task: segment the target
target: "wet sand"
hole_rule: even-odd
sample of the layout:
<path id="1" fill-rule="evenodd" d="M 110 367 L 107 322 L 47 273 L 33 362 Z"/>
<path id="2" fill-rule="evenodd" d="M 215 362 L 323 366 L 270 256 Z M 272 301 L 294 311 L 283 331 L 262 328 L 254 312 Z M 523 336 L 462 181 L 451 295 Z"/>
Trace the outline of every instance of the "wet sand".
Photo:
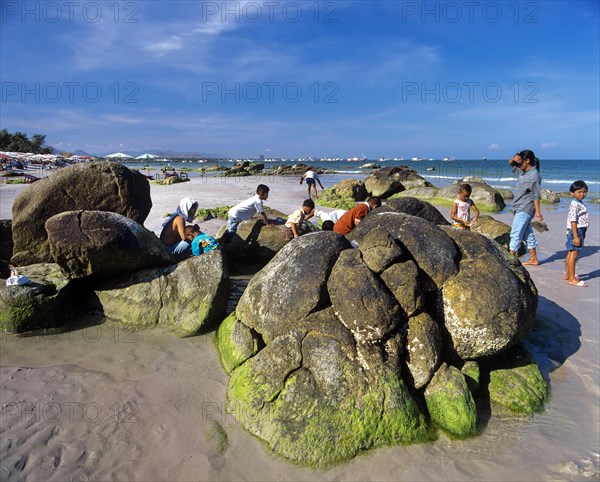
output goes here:
<path id="1" fill-rule="evenodd" d="M 265 445 L 242 429 L 235 416 L 224 411 L 228 378 L 221 366 L 211 334 L 181 340 L 161 329 L 134 329 L 110 322 L 96 325 L 94 318 L 80 320 L 83 326 L 57 335 L 22 337 L 0 334 L 0 480 L 513 480 L 598 480 L 600 476 L 600 318 L 600 294 L 599 215 L 592 215 L 585 248 L 578 264 L 578 272 L 590 287 L 577 289 L 563 282 L 566 213 L 553 206 L 542 207 L 549 231 L 538 235 L 540 266 L 528 268 L 540 293 L 538 316 L 541 326 L 528 340 L 551 386 L 551 397 L 544 412 L 529 420 L 491 418 L 484 421 L 480 436 L 466 440 L 452 440 L 442 434 L 431 444 L 376 448 L 345 464 L 326 470 L 311 470 L 294 465 L 273 455 Z M 272 186 L 267 206 L 289 213 L 300 206 L 307 189 L 295 179 L 255 177 L 234 179 L 193 179 L 188 183 L 169 186 L 152 186 L 153 209 L 144 225 L 158 234 L 164 213 L 173 211 L 182 196 L 196 197 L 204 208 L 235 204 L 249 196 L 259 182 Z M 10 218 L 12 202 L 24 185 L 1 185 L 0 190 L 0 219 Z M 202 224 L 204 230 L 213 235 L 225 221 L 217 220 Z M 499 214 L 496 218 L 510 224 L 511 214 Z"/>

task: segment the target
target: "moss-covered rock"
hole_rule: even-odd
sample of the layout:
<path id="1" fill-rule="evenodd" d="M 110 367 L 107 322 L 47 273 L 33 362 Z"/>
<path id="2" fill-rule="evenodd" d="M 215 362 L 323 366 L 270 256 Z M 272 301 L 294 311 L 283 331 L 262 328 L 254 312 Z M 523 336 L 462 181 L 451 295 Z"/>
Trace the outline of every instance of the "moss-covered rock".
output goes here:
<path id="1" fill-rule="evenodd" d="M 377 170 L 365 180 L 365 187 L 369 195 L 386 199 L 395 194 L 403 191 L 409 189 L 428 187 L 432 187 L 431 184 L 413 170 L 405 166 L 398 167 L 388 167 Z"/>
<path id="2" fill-rule="evenodd" d="M 477 413 L 472 391 L 485 398 L 488 390 L 477 390 L 479 380 L 487 381 L 489 372 L 500 367 L 487 365 L 481 377 L 478 369 L 486 358 L 497 360 L 530 329 L 528 313 L 534 313 L 538 294 L 525 269 L 496 243 L 476 233 L 434 224 L 422 218 L 402 213 L 373 210 L 350 235 L 359 245 L 353 250 L 346 237 L 332 232 L 310 233 L 287 244 L 249 283 L 233 314 L 224 321 L 216 338 L 224 366 L 231 376 L 228 389 L 229 409 L 245 428 L 265 442 L 277 453 L 302 464 L 321 467 L 345 460 L 370 447 L 422 440 L 437 426 L 457 436 L 473 435 L 477 430 Z M 468 323 L 457 326 L 454 316 L 460 320 L 464 313 Z M 451 299 L 448 312 L 444 310 L 447 298 Z M 429 411 L 430 420 L 420 410 Z"/>
<path id="3" fill-rule="evenodd" d="M 346 179 L 341 181 L 330 188 L 325 190 L 319 198 L 319 205 L 340 209 L 351 209 L 357 202 L 366 200 L 367 192 L 362 181 L 355 179 Z"/>
<path id="4" fill-rule="evenodd" d="M 431 419 L 450 433 L 462 437 L 474 434 L 477 429 L 477 413 L 475 403 L 464 377 L 460 370 L 444 363 L 438 370 L 425 391 L 425 399 Z"/>
<path id="5" fill-rule="evenodd" d="M 541 192 L 541 197 L 540 202 L 544 204 L 555 204 L 560 202 L 560 195 L 557 193 L 548 189 L 542 189 Z"/>
<path id="6" fill-rule="evenodd" d="M 256 354 L 259 349 L 258 339 L 253 334 L 252 330 L 238 320 L 234 311 L 221 323 L 217 331 L 217 345 L 223 365 L 227 372 L 230 373 L 238 366 L 246 360 Z"/>
<path id="7" fill-rule="evenodd" d="M 507 411 L 528 416 L 541 411 L 544 403 L 548 397 L 548 386 L 540 372 L 538 366 L 530 352 L 522 344 L 517 346 L 491 363 L 493 367 L 490 372 L 488 389 L 492 409 L 499 413 Z"/>
<path id="8" fill-rule="evenodd" d="M 480 383 L 480 367 L 478 362 L 470 360 L 465 362 L 461 370 L 464 376 L 470 391 L 474 394 L 478 392 Z"/>
<path id="9" fill-rule="evenodd" d="M 195 218 L 202 222 L 217 218 L 218 219 L 227 219 L 227 214 L 231 207 L 232 206 L 221 206 L 217 207 L 208 209 L 204 208 L 200 208 L 196 211 Z"/>
<path id="10" fill-rule="evenodd" d="M 143 270 L 129 276 L 107 281 L 98 286 L 95 292 L 99 305 L 105 316 L 122 322 L 142 326 L 160 323 L 171 329 L 181 336 L 190 336 L 207 329 L 214 328 L 224 318 L 229 292 L 229 277 L 223 253 L 219 251 L 213 251 L 197 257 L 193 257 L 171 267 Z"/>
<path id="11" fill-rule="evenodd" d="M 349 459 L 362 450 L 381 445 L 413 442 L 425 439 L 428 433 L 426 422 L 403 383 L 383 369 L 367 384 L 367 374 L 352 360 L 343 356 L 337 340 L 314 333 L 303 338 L 299 333 L 291 333 L 275 340 L 264 349 L 233 372 L 229 387 L 229 408 L 252 433 L 264 439 L 276 453 L 309 466 L 323 467 Z M 334 358 L 326 358 L 334 353 L 339 354 Z"/>
<path id="12" fill-rule="evenodd" d="M 472 188 L 471 198 L 480 211 L 495 212 L 502 211 L 506 206 L 503 198 L 499 191 L 484 182 L 468 181 L 462 179 L 446 187 L 439 190 L 436 197 L 446 199 L 447 202 L 452 202 L 457 198 L 460 185 L 466 182 L 470 184 Z"/>
<path id="13" fill-rule="evenodd" d="M 166 185 L 171 185 L 190 181 L 189 177 L 183 177 L 176 175 L 171 175 L 159 181 L 157 181 L 157 184 Z"/>
<path id="14" fill-rule="evenodd" d="M 15 333 L 22 333 L 34 330 L 58 327 L 64 325 L 74 308 L 68 303 L 74 286 L 62 272 L 60 266 L 50 263 L 41 263 L 19 268 L 19 272 L 31 280 L 31 284 L 19 286 L 6 286 L 4 282 L 0 283 L 0 330 Z"/>

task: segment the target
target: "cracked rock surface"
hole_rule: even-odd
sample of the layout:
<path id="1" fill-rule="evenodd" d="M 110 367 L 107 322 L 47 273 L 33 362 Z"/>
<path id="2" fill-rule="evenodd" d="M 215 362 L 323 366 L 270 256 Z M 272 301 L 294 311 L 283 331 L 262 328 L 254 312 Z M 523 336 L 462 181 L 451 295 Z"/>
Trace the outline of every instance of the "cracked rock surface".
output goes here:
<path id="1" fill-rule="evenodd" d="M 460 436 L 474 435 L 479 427 L 474 399 L 479 385 L 466 378 L 461 369 L 468 364 L 470 373 L 479 373 L 480 358 L 486 360 L 485 370 L 492 370 L 494 359 L 520 343 L 533 326 L 538 294 L 525 269 L 502 254 L 500 246 L 479 234 L 441 226 L 405 213 L 372 211 L 351 234 L 360 247 L 354 250 L 343 236 L 329 231 L 308 234 L 290 242 L 251 280 L 236 309 L 220 326 L 216 340 L 225 369 L 231 374 L 228 392 L 230 410 L 248 430 L 266 442 L 277 453 L 306 465 L 325 466 L 345 460 L 370 447 L 428 440 L 437 427 Z M 486 397 L 485 386 L 478 394 Z"/>

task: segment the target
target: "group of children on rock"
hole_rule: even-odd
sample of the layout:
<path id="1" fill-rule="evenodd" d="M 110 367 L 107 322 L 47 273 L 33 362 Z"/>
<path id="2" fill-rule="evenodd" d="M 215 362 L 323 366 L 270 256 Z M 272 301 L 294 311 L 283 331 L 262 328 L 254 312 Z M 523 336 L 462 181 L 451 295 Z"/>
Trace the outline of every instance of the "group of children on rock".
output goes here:
<path id="1" fill-rule="evenodd" d="M 305 223 L 314 216 L 320 219 L 322 229 L 336 232 L 343 235 L 349 234 L 367 215 L 372 210 L 382 205 L 379 197 L 371 197 L 348 210 L 336 210 L 329 212 L 317 209 L 310 190 L 314 189 L 314 198 L 318 199 L 316 182 L 324 189 L 315 171 L 311 168 L 303 176 L 299 183 L 306 181 L 308 188 L 308 198 L 304 200 L 300 208 L 290 214 L 285 223 L 285 240 L 292 240 L 307 232 Z M 175 213 L 164 222 L 160 238 L 179 261 L 191 255 L 196 256 L 219 248 L 219 242 L 213 237 L 201 232 L 198 224 L 186 225 L 193 222 L 199 203 L 191 198 L 183 198 Z M 567 222 L 567 241 L 566 245 L 568 252 L 565 263 L 566 270 L 564 278 L 571 286 L 588 287 L 586 283 L 580 280 L 575 271 L 577 257 L 583 246 L 586 231 L 589 224 L 589 216 L 583 200 L 587 196 L 588 189 L 585 181 L 577 181 L 571 185 L 570 190 L 574 198 L 569 207 Z M 227 226 L 220 243 L 227 244 L 234 238 L 240 222 L 251 219 L 258 213 L 266 225 L 270 224 L 263 205 L 269 195 L 269 187 L 263 184 L 257 186 L 256 194 L 232 207 L 227 214 Z M 455 227 L 468 230 L 477 223 L 480 212 L 471 198 L 472 188 L 470 184 L 462 184 L 451 208 L 450 217 Z M 526 265 L 535 265 L 539 263 L 525 262 Z M 514 158 L 509 163 L 512 167 L 515 163 Z M 471 220 L 471 210 L 475 214 Z M 512 239 L 515 227 L 513 222 Z M 539 206 L 539 196 L 537 200 Z"/>

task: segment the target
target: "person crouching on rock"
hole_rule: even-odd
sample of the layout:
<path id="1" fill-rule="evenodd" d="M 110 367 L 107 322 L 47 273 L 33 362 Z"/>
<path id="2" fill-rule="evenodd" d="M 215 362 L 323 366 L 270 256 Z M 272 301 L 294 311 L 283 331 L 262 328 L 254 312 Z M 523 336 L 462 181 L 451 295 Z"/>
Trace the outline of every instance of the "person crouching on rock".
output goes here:
<path id="1" fill-rule="evenodd" d="M 311 218 L 314 214 L 315 203 L 312 199 L 309 198 L 303 201 L 302 207 L 288 216 L 288 220 L 285 224 L 285 239 L 290 240 L 298 237 L 303 234 L 302 227 L 303 222 Z"/>
<path id="2" fill-rule="evenodd" d="M 366 202 L 359 203 L 348 211 L 335 223 L 333 231 L 343 235 L 347 235 L 353 230 L 355 226 L 361 222 L 371 210 L 381 206 L 381 200 L 377 197 L 369 197 Z"/>
<path id="3" fill-rule="evenodd" d="M 170 251 L 175 257 L 177 261 L 181 261 L 191 255 L 190 241 L 194 238 L 189 239 L 190 235 L 185 232 L 186 222 L 193 222 L 196 211 L 198 208 L 198 202 L 188 197 L 181 199 L 175 213 L 170 216 L 163 224 L 163 228 L 160 235 L 160 240 L 168 247 Z"/>
<path id="4" fill-rule="evenodd" d="M 186 239 L 191 240 L 191 249 L 193 256 L 199 256 L 214 250 L 219 250 L 220 248 L 217 240 L 213 237 L 205 233 L 202 233 L 198 224 L 192 225 L 185 227 Z"/>
<path id="5" fill-rule="evenodd" d="M 264 209 L 263 202 L 268 199 L 270 189 L 267 185 L 259 184 L 255 195 L 237 204 L 228 211 L 228 219 L 225 233 L 223 235 L 223 240 L 226 244 L 231 241 L 233 237 L 237 232 L 238 226 L 243 220 L 250 220 L 257 212 L 261 215 L 265 225 L 270 224 Z"/>

